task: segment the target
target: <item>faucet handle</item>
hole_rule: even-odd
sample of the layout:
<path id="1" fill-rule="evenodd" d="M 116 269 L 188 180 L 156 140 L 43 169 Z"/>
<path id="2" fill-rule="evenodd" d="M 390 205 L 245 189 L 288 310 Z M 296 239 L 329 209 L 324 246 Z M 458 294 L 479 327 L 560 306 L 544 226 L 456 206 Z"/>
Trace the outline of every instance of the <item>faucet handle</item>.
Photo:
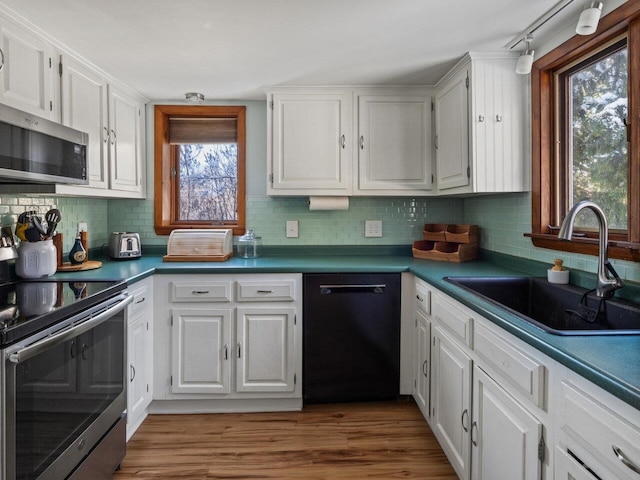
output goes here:
<path id="1" fill-rule="evenodd" d="M 621 288 L 624 286 L 624 282 L 619 276 L 614 268 L 608 260 L 603 263 L 604 264 L 607 270 L 611 273 L 614 278 L 616 282 L 615 284 L 617 288 Z"/>

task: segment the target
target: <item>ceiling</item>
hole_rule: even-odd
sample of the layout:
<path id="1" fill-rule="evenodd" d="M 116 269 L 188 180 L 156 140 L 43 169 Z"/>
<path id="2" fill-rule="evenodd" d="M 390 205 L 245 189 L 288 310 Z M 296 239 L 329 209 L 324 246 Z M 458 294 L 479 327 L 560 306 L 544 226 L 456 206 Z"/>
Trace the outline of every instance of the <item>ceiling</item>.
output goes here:
<path id="1" fill-rule="evenodd" d="M 434 84 L 467 51 L 506 51 L 505 46 L 556 4 L 556 0 L 172 0 L 0 0 L 14 12 L 104 70 L 152 100 L 183 100 L 185 92 L 201 92 L 209 99 L 264 99 L 263 86 L 279 84 L 319 85 Z M 554 29 L 560 23 L 554 19 Z"/>

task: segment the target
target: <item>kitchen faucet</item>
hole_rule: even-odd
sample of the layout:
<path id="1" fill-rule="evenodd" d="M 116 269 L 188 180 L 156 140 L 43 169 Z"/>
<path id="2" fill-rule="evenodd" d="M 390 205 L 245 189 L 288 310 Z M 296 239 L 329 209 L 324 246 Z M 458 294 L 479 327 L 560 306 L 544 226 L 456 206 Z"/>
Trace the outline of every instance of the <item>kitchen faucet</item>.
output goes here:
<path id="1" fill-rule="evenodd" d="M 594 202 L 585 200 L 579 202 L 573 206 L 567 214 L 563 221 L 558 234 L 558 238 L 570 241 L 573 234 L 574 223 L 577 215 L 582 209 L 587 208 L 591 209 L 597 217 L 599 226 L 599 248 L 596 291 L 597 297 L 606 298 L 612 297 L 616 290 L 623 287 L 624 283 L 608 260 L 607 256 L 608 244 L 608 226 L 606 217 L 604 211 Z M 613 278 L 608 277 L 610 272 Z"/>

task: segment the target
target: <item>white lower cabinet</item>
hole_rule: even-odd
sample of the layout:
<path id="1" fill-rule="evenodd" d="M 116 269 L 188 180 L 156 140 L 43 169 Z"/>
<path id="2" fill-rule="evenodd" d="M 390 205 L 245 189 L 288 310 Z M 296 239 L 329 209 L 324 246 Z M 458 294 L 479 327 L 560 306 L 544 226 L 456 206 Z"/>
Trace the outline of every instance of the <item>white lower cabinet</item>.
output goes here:
<path id="1" fill-rule="evenodd" d="M 544 421 L 549 419 L 544 409 L 546 394 L 544 377 L 547 369 L 540 356 L 528 351 L 523 344 L 455 300 L 434 289 L 428 293 L 432 300 L 430 321 L 431 333 L 431 356 L 430 385 L 421 388 L 430 388 L 430 415 L 427 419 L 435 435 L 460 479 L 488 480 L 515 479 L 527 480 L 552 479 L 551 472 L 544 469 L 546 457 Z M 417 338 L 414 353 L 417 363 L 423 358 L 422 340 Z M 422 389 L 416 388 L 413 395 L 420 407 L 423 403 Z M 422 335 L 420 315 L 418 315 L 416 338 Z"/>
<path id="2" fill-rule="evenodd" d="M 127 311 L 128 326 L 127 331 L 127 357 L 128 361 L 127 370 L 127 439 L 130 438 L 146 417 L 149 406 L 152 400 L 153 362 L 153 283 L 152 276 L 136 283 L 129 289 L 134 298 Z"/>
<path id="3" fill-rule="evenodd" d="M 176 393 L 223 394 L 230 392 L 230 367 L 231 330 L 233 309 L 194 309 L 173 309 L 172 314 L 172 333 L 171 386 L 171 392 Z"/>
<path id="4" fill-rule="evenodd" d="M 301 316 L 302 278 L 300 274 L 203 275 L 158 276 L 156 287 L 156 311 L 160 313 L 156 320 L 155 357 L 156 364 L 154 402 L 157 411 L 210 411 L 299 409 L 302 405 L 302 393 L 300 373 L 302 369 L 302 327 Z"/>
<path id="5" fill-rule="evenodd" d="M 471 384 L 472 360 L 462 348 L 457 345 L 441 327 L 436 325 L 433 334 L 432 360 L 433 364 L 432 383 L 432 407 L 431 426 L 455 471 L 461 479 L 470 479 Z"/>
<path id="6" fill-rule="evenodd" d="M 483 370 L 475 364 L 473 371 L 473 419 L 471 426 L 472 460 L 472 479 L 480 480 L 509 479 L 536 480 L 541 478 L 541 462 L 538 456 L 538 448 L 543 428 L 541 422 L 511 396 Z"/>

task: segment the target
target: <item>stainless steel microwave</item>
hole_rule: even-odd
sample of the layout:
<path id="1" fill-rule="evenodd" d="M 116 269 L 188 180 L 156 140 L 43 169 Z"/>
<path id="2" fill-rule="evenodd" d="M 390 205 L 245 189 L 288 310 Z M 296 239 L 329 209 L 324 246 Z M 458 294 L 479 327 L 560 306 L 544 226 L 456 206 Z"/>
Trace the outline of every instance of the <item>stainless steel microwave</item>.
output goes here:
<path id="1" fill-rule="evenodd" d="M 88 184 L 87 153 L 88 134 L 4 105 L 0 105 L 0 183 L 25 183 L 74 184 L 79 185 Z"/>

